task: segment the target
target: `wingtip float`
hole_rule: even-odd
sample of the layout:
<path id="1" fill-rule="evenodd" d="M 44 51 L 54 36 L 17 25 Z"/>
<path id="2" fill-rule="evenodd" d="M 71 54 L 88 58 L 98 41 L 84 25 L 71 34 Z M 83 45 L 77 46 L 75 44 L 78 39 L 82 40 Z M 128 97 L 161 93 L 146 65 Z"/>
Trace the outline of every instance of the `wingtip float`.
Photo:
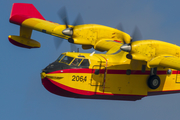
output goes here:
<path id="1" fill-rule="evenodd" d="M 10 17 L 10 22 L 15 24 L 20 25 L 20 35 L 18 36 L 10 35 L 8 38 L 11 43 L 17 46 L 27 48 L 40 48 L 40 43 L 31 39 L 31 34 L 33 30 L 35 30 L 58 37 L 68 40 L 71 43 L 82 45 L 82 49 L 89 49 L 93 47 L 96 50 L 108 52 L 105 54 L 97 54 L 70 52 L 62 53 L 56 61 L 44 68 L 41 74 L 42 83 L 47 90 L 55 94 L 68 97 L 80 98 L 97 99 L 126 100 L 130 100 L 134 101 L 150 95 L 157 95 L 173 93 L 180 93 L 180 77 L 179 73 L 180 67 L 180 47 L 169 43 L 156 40 L 148 40 L 134 41 L 129 34 L 114 28 L 95 24 L 69 25 L 67 19 L 64 20 L 64 25 L 47 21 L 32 4 L 20 3 L 14 3 Z M 63 17 L 67 17 L 67 15 L 63 13 Z"/>

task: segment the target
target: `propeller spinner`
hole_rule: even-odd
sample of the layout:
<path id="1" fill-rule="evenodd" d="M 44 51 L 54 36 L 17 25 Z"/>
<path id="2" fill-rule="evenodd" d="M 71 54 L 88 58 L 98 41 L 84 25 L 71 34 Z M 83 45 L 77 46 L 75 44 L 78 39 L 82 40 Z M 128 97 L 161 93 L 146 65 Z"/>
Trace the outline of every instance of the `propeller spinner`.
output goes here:
<path id="1" fill-rule="evenodd" d="M 130 54 L 132 48 L 131 44 L 133 43 L 131 42 L 137 41 L 142 39 L 142 35 L 141 35 L 140 31 L 137 26 L 136 26 L 133 33 L 131 41 L 128 45 L 125 41 L 126 40 L 123 40 L 124 44 L 120 47 L 120 49 L 126 52 L 130 52 L 128 53 Z"/>
<path id="2" fill-rule="evenodd" d="M 72 36 L 73 34 L 73 28 L 67 28 L 65 29 L 61 32 L 65 35 Z"/>

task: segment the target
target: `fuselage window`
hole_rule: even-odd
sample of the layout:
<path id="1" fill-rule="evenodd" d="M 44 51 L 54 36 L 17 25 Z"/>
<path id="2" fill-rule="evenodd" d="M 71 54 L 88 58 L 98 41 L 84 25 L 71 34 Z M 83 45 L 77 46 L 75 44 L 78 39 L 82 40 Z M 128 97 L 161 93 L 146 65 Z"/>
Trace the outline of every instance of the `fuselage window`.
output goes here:
<path id="1" fill-rule="evenodd" d="M 89 60 L 88 59 L 84 59 L 80 65 L 81 66 L 89 66 Z"/>

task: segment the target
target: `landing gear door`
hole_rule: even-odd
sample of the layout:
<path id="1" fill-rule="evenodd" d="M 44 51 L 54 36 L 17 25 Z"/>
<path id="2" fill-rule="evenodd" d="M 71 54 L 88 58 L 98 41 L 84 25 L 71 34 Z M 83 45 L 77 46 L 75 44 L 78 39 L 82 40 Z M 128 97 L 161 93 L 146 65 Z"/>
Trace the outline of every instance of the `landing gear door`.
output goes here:
<path id="1" fill-rule="evenodd" d="M 103 86 L 105 71 L 105 66 L 98 65 L 94 65 L 92 69 L 91 83 L 89 83 L 93 86 Z"/>

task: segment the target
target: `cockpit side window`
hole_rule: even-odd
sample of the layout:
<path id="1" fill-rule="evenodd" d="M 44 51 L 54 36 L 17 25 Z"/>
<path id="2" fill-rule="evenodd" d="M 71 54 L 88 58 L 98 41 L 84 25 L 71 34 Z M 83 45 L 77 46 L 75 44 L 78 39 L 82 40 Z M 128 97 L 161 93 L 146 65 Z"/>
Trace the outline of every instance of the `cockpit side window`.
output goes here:
<path id="1" fill-rule="evenodd" d="M 58 57 L 57 61 L 60 61 L 64 55 L 62 54 Z"/>
<path id="2" fill-rule="evenodd" d="M 84 59 L 80 65 L 81 66 L 89 66 L 89 60 L 88 59 Z"/>
<path id="3" fill-rule="evenodd" d="M 83 60 L 81 59 L 75 58 L 73 62 L 72 61 L 71 65 L 76 66 L 80 65 L 78 64 Z"/>
<path id="4" fill-rule="evenodd" d="M 63 62 L 68 64 L 75 58 L 67 56 L 66 56 L 59 62 Z"/>

